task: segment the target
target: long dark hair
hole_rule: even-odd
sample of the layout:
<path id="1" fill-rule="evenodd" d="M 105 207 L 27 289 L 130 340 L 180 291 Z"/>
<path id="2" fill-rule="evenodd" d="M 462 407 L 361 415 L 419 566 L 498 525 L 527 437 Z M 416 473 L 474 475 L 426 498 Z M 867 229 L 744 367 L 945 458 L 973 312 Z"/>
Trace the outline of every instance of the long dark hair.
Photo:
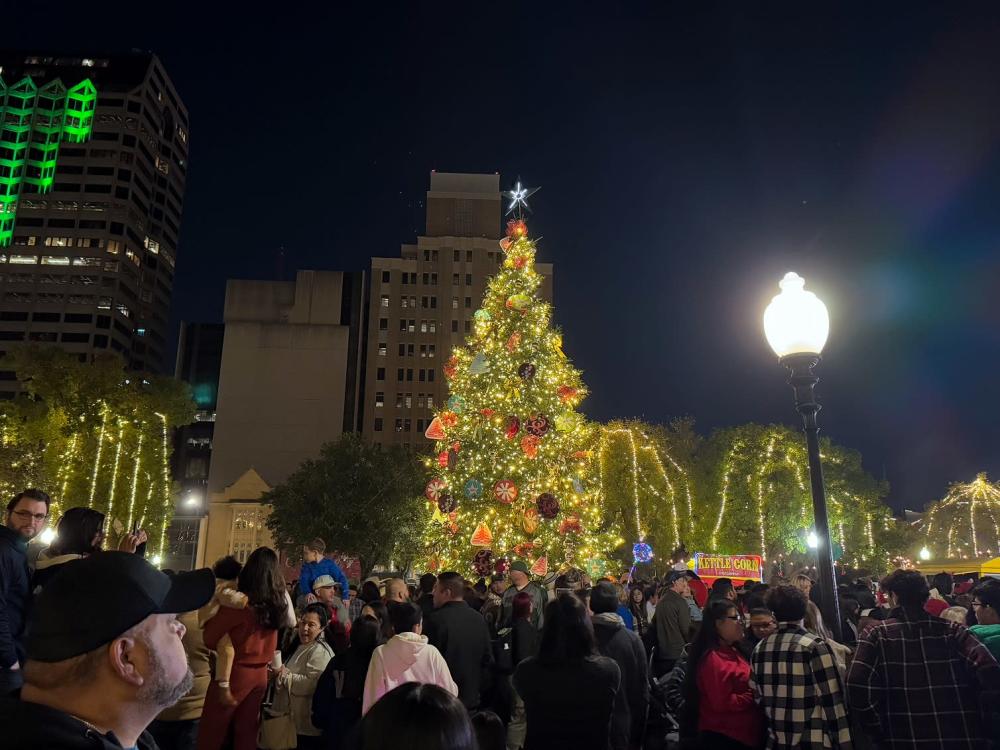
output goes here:
<path id="1" fill-rule="evenodd" d="M 342 694 L 344 698 L 361 701 L 366 677 L 374 650 L 384 642 L 378 620 L 368 616 L 361 616 L 352 623 L 350 637 L 350 646 L 347 652 L 337 652 L 347 654 L 340 658 L 344 665 L 344 679 Z"/>
<path id="2" fill-rule="evenodd" d="M 387 641 L 393 637 L 394 632 L 386 604 L 382 600 L 367 601 L 365 606 L 369 607 L 375 614 L 380 627 L 380 631 L 383 642 Z"/>
<path id="3" fill-rule="evenodd" d="M 424 750 L 477 750 L 477 741 L 468 713 L 460 701 L 445 690 L 435 685 L 409 682 L 399 686 L 385 694 L 371 709 L 361 723 L 361 750 L 385 750 L 389 748 L 420 748 Z"/>
<path id="4" fill-rule="evenodd" d="M 249 604 L 254 610 L 258 624 L 263 628 L 276 629 L 283 623 L 287 607 L 285 582 L 279 569 L 277 555 L 271 548 L 259 547 L 251 553 L 238 577 L 238 590 L 247 595 Z"/>
<path id="5" fill-rule="evenodd" d="M 539 661 L 551 664 L 562 664 L 567 662 L 581 660 L 596 653 L 596 643 L 590 618 L 586 609 L 578 597 L 571 594 L 562 594 L 547 605 L 544 615 L 544 626 L 541 638 L 538 655 Z"/>
<path id="6" fill-rule="evenodd" d="M 717 599 L 709 602 L 703 610 L 703 620 L 695 638 L 688 647 L 688 657 L 683 690 L 685 702 L 683 719 L 687 727 L 693 730 L 697 725 L 699 710 L 699 690 L 697 684 L 698 673 L 701 662 L 706 655 L 721 645 L 718 635 L 717 624 L 732 612 L 738 612 L 735 602 L 727 599 Z"/>
<path id="7" fill-rule="evenodd" d="M 84 507 L 75 507 L 67 510 L 61 517 L 56 529 L 57 534 L 49 548 L 48 553 L 50 557 L 69 554 L 85 555 L 94 554 L 100 547 L 94 545 L 94 537 L 104 529 L 105 515 L 98 511 Z"/>

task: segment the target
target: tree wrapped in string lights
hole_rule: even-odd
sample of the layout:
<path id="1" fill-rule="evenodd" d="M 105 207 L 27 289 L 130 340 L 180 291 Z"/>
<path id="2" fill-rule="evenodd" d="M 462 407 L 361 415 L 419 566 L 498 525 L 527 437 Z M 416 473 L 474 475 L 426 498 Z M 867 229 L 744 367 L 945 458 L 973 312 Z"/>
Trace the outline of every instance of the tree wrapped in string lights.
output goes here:
<path id="1" fill-rule="evenodd" d="M 46 490 L 53 499 L 52 523 L 69 507 L 86 506 L 105 512 L 110 545 L 135 524 L 147 530 L 150 551 L 162 555 L 166 547 L 166 529 L 173 509 L 173 489 L 169 471 L 172 428 L 192 421 L 195 408 L 186 385 L 175 380 L 125 371 L 121 360 L 115 355 L 98 356 L 93 362 L 82 363 L 73 355 L 55 348 L 22 347 L 13 351 L 4 359 L 4 369 L 14 370 L 24 390 L 15 400 L 0 402 L 0 491 L 6 496 L 31 485 Z"/>
<path id="2" fill-rule="evenodd" d="M 1000 488 L 989 481 L 986 473 L 979 473 L 973 481 L 966 483 L 953 483 L 946 496 L 928 507 L 924 524 L 924 543 L 932 558 L 939 557 L 962 559 L 976 559 L 1000 554 Z"/>
<path id="3" fill-rule="evenodd" d="M 605 518 L 595 454 L 596 429 L 576 409 L 587 392 L 578 372 L 563 352 L 560 332 L 551 326 L 551 306 L 538 297 L 541 277 L 535 269 L 535 242 L 529 238 L 526 223 L 520 217 L 507 223 L 507 236 L 499 242 L 506 255 L 501 270 L 489 283 L 482 307 L 474 313 L 475 328 L 464 347 L 456 349 L 443 368 L 451 394 L 425 433 L 435 444 L 435 454 L 427 461 L 433 475 L 425 489 L 429 518 L 425 538 L 427 570 L 454 570 L 479 576 L 505 571 L 511 562 L 523 559 L 537 576 L 571 566 L 596 574 L 615 569 L 608 557 L 622 541 L 616 528 Z"/>

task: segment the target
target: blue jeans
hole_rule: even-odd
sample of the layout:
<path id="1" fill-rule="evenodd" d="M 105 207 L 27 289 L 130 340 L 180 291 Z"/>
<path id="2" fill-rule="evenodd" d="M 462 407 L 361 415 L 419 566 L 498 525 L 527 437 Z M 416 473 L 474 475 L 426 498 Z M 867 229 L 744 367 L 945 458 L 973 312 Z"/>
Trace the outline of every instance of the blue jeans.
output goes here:
<path id="1" fill-rule="evenodd" d="M 155 720 L 149 725 L 148 730 L 161 750 L 195 750 L 198 733 L 199 719 L 179 721 L 167 721 Z"/>

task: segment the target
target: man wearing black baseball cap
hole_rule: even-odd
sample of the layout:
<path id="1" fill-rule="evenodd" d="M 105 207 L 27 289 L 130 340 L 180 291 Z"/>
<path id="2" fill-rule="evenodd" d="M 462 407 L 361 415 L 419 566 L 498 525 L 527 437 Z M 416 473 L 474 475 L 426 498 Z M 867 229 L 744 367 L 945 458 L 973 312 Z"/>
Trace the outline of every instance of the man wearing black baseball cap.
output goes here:
<path id="1" fill-rule="evenodd" d="M 214 577 L 208 568 L 170 578 L 133 553 L 102 552 L 68 564 L 46 586 L 35 605 L 27 631 L 24 685 L 19 696 L 0 701 L 0 725 L 3 729 L 2 747 L 11 750 L 34 748 L 79 750 L 153 749 L 156 745 L 144 730 L 162 709 L 171 705 L 190 689 L 192 678 L 181 640 L 186 630 L 176 615 L 203 607 L 214 593 Z"/>

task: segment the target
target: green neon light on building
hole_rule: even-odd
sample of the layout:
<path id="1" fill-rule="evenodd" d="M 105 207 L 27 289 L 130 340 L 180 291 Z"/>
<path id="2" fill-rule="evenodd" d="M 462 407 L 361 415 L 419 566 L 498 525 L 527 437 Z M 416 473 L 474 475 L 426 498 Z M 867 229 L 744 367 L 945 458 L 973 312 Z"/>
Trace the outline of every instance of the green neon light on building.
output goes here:
<path id="1" fill-rule="evenodd" d="M 7 87 L 0 77 L 0 247 L 10 246 L 13 237 L 18 201 L 23 184 L 30 185 L 33 192 L 48 193 L 53 185 L 60 142 L 82 143 L 91 136 L 97 97 L 97 92 L 90 80 L 86 79 L 67 90 L 60 79 L 56 79 L 38 88 L 30 77 L 26 77 Z"/>

